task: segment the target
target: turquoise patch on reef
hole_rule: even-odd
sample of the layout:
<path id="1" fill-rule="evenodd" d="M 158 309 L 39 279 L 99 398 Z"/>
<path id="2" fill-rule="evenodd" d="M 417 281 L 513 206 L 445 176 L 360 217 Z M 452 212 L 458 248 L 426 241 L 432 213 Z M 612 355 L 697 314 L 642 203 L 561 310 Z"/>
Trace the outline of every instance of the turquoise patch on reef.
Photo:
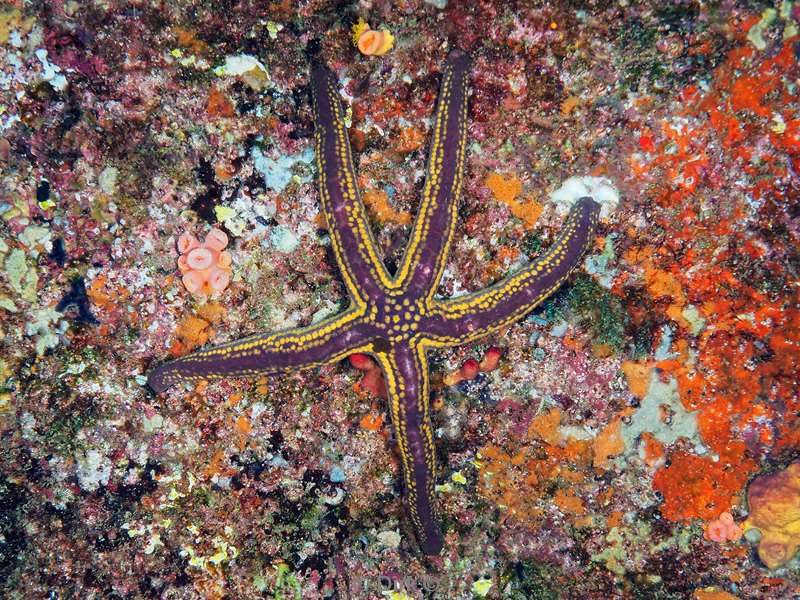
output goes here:
<path id="1" fill-rule="evenodd" d="M 253 150 L 254 168 L 263 175 L 266 187 L 281 192 L 286 188 L 295 176 L 291 169 L 299 162 L 312 164 L 314 159 L 314 152 L 312 148 L 307 148 L 298 154 L 278 157 L 274 159 L 264 155 L 259 147 L 255 146 Z M 300 182 L 310 181 L 311 175 L 297 176 Z"/>
<path id="2" fill-rule="evenodd" d="M 270 241 L 275 249 L 281 252 L 289 253 L 295 250 L 299 244 L 299 241 L 296 235 L 290 230 L 282 226 L 276 226 L 272 231 L 270 235 Z"/>
<path id="3" fill-rule="evenodd" d="M 592 254 L 587 256 L 584 262 L 586 270 L 589 274 L 596 275 L 598 283 L 608 289 L 610 289 L 619 269 L 610 267 L 616 259 L 614 249 L 615 234 L 609 234 L 605 240 L 603 252 L 599 254 Z"/>
<path id="4" fill-rule="evenodd" d="M 630 423 L 622 426 L 622 435 L 626 448 L 631 449 L 635 447 L 636 441 L 643 432 L 650 432 L 659 441 L 666 445 L 674 444 L 679 438 L 684 438 L 693 443 L 698 433 L 696 413 L 686 411 L 680 399 L 677 381 L 671 377 L 668 382 L 661 382 L 658 373 L 654 370 L 652 374 L 647 394 L 642 400 L 641 405 L 631 417 Z"/>
<path id="5" fill-rule="evenodd" d="M 334 483 L 338 483 L 342 482 L 346 480 L 346 476 L 344 472 L 341 468 L 337 466 L 332 468 L 330 472 L 330 480 Z"/>

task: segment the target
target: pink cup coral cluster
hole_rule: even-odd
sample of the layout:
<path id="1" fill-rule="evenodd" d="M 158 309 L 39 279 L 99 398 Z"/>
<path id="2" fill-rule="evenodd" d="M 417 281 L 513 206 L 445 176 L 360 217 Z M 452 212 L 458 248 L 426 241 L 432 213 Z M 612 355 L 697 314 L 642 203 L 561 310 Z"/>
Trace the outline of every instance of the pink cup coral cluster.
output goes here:
<path id="1" fill-rule="evenodd" d="M 228 286 L 230 279 L 232 258 L 229 252 L 223 250 L 228 245 L 228 237 L 224 232 L 212 227 L 201 244 L 195 236 L 187 232 L 182 234 L 179 238 L 177 248 L 180 254 L 178 261 L 178 266 L 182 274 L 182 280 L 187 290 L 197 297 L 202 298 L 220 293 Z"/>
<path id="2" fill-rule="evenodd" d="M 728 541 L 737 541 L 742 537 L 743 531 L 741 527 L 735 523 L 731 514 L 727 511 L 720 514 L 718 518 L 708 523 L 705 528 L 705 537 L 710 540 L 720 543 Z"/>

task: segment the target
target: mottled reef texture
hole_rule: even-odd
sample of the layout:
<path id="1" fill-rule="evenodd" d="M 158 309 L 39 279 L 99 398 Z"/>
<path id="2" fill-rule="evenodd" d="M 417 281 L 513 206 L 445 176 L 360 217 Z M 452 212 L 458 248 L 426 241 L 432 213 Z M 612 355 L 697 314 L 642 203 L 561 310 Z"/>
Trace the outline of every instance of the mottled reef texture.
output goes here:
<path id="1" fill-rule="evenodd" d="M 0 6 L 0 596 L 10 598 L 388 598 L 778 599 L 800 597 L 800 382 L 800 176 L 800 3 L 785 2 L 634 2 L 420 1 L 17 2 Z M 576 275 L 532 316 L 480 344 L 431 353 L 432 398 L 445 548 L 440 557 L 422 557 L 401 506 L 401 481 L 379 369 L 365 357 L 285 376 L 182 385 L 156 397 L 144 384 L 152 367 L 204 345 L 309 323 L 343 310 L 347 300 L 317 201 L 308 53 L 321 53 L 341 81 L 360 186 L 388 271 L 396 269 L 419 202 L 441 67 L 454 46 L 472 54 L 467 170 L 456 235 L 440 292 L 447 297 L 485 288 L 544 250 L 557 234 L 571 194 L 586 188 L 604 200 L 598 238 Z M 214 225 L 229 236 L 230 283 L 208 300 L 192 295 L 181 282 L 177 241 L 187 231 L 202 240 Z M 394 46 L 382 56 L 364 56 L 352 41 L 359 18 L 394 35 Z"/>

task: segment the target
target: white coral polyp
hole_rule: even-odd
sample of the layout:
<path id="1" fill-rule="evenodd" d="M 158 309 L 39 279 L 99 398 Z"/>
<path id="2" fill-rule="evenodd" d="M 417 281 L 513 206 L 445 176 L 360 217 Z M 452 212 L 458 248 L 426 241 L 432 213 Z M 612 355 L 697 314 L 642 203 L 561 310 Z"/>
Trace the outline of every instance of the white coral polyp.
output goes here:
<path id="1" fill-rule="evenodd" d="M 618 206 L 620 201 L 620 194 L 607 177 L 573 176 L 564 181 L 560 187 L 550 194 L 550 199 L 555 203 L 557 212 L 563 216 L 567 214 L 572 206 L 581 197 L 590 196 L 601 206 L 600 219 L 607 219 Z"/>

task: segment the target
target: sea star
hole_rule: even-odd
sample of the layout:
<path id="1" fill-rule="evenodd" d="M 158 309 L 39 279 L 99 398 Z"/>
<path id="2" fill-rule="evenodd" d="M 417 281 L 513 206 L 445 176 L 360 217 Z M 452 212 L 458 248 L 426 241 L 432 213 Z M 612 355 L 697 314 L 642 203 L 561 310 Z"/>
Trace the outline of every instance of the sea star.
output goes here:
<path id="1" fill-rule="evenodd" d="M 575 203 L 551 249 L 522 270 L 485 290 L 450 299 L 437 298 L 436 292 L 445 264 L 454 229 L 465 164 L 469 57 L 457 49 L 450 53 L 443 73 L 422 200 L 402 262 L 394 275 L 390 275 L 379 256 L 357 185 L 336 77 L 322 62 L 314 61 L 311 72 L 314 109 L 318 186 L 335 256 L 351 300 L 348 310 L 314 325 L 275 333 L 261 333 L 194 353 L 162 365 L 150 374 L 148 383 L 157 394 L 178 381 L 292 371 L 338 361 L 353 353 L 369 353 L 382 368 L 387 388 L 391 415 L 402 464 L 406 507 L 424 554 L 438 555 L 443 544 L 433 497 L 436 474 L 435 451 L 429 412 L 429 375 L 427 349 L 465 344 L 511 325 L 555 291 L 573 270 L 592 238 L 600 207 L 588 196 Z"/>

